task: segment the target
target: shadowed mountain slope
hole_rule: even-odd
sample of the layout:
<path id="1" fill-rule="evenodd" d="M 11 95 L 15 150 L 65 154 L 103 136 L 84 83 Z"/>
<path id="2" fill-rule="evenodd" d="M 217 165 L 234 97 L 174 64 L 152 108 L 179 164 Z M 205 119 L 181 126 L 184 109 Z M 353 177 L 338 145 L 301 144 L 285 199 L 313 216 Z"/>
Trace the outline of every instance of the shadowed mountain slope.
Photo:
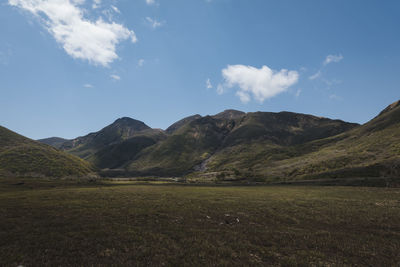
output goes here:
<path id="1" fill-rule="evenodd" d="M 196 165 L 206 159 L 219 148 L 225 137 L 234 126 L 233 121 L 216 119 L 209 116 L 206 116 L 187 123 L 165 139 L 157 144 L 143 150 L 132 163 L 128 165 L 128 170 L 132 172 L 137 172 L 150 175 L 182 175 L 188 172 Z"/>
<path id="2" fill-rule="evenodd" d="M 87 174 L 92 171 L 92 166 L 83 160 L 60 151 L 52 147 L 27 138 L 0 126 L 0 174 L 4 175 L 41 176 L 58 177 L 74 175 L 75 176 L 79 176 Z"/>
<path id="3" fill-rule="evenodd" d="M 101 149 L 92 155 L 88 157 L 88 161 L 92 162 L 94 164 L 98 167 L 102 169 L 108 169 L 123 168 L 126 164 L 132 160 L 137 156 L 139 152 L 148 147 L 153 145 L 162 140 L 166 139 L 166 134 L 162 130 L 150 129 L 151 130 L 146 130 L 139 133 L 130 138 L 118 143 L 111 144 Z"/>
<path id="4" fill-rule="evenodd" d="M 107 146 L 119 143 L 145 131 L 152 131 L 152 129 L 143 122 L 126 117 L 118 119 L 113 123 L 97 132 L 91 133 L 85 136 L 76 138 L 68 141 L 62 144 L 60 148 L 72 154 L 80 157 L 86 159 L 90 158 L 94 154 Z"/>

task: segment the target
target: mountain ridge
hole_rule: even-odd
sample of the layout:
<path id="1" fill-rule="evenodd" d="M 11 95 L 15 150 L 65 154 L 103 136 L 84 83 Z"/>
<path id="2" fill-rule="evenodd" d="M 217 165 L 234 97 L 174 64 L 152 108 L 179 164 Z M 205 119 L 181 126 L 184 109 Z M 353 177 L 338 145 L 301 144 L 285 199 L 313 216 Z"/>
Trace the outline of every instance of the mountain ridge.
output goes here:
<path id="1" fill-rule="evenodd" d="M 85 136 L 88 140 L 71 149 L 60 146 L 67 152 L 81 157 L 96 165 L 100 169 L 119 170 L 118 174 L 124 176 L 168 176 L 207 177 L 214 180 L 223 179 L 235 180 L 240 179 L 272 182 L 284 179 L 305 179 L 318 177 L 373 176 L 397 175 L 397 163 L 400 157 L 400 152 L 393 143 L 400 142 L 399 130 L 400 124 L 400 101 L 396 101 L 388 106 L 374 118 L 363 125 L 306 114 L 285 111 L 279 112 L 245 112 L 228 109 L 214 115 L 201 116 L 197 114 L 186 117 L 174 123 L 165 130 L 152 129 L 142 122 L 126 117 L 121 118 L 99 131 Z M 103 136 L 103 142 L 92 142 L 96 136 Z M 379 142 L 380 146 L 374 145 Z"/>
<path id="2" fill-rule="evenodd" d="M 136 134 L 147 130 L 151 131 L 152 129 L 143 122 L 127 117 L 123 117 L 116 120 L 111 124 L 103 128 L 97 132 L 93 132 L 88 134 L 84 136 L 75 138 L 64 143 L 60 147 L 60 149 L 68 152 L 75 155 L 86 159 L 99 150 L 103 149 L 106 146 L 120 142 L 132 137 Z"/>

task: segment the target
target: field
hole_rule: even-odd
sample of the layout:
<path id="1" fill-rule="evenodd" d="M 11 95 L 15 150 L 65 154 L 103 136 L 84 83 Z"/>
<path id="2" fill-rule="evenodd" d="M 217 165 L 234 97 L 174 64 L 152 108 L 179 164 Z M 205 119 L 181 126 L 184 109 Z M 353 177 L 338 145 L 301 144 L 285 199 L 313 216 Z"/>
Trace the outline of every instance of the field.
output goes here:
<path id="1" fill-rule="evenodd" d="M 193 186 L 164 183 L 141 184 L 132 182 L 85 182 L 19 179 L 0 179 L 0 266 L 112 265 L 188 266 L 199 265 L 240 266 L 246 265 L 301 266 L 307 265 L 322 266 L 364 265 L 375 266 L 392 266 L 400 263 L 400 189 L 356 187 L 279 186 Z"/>

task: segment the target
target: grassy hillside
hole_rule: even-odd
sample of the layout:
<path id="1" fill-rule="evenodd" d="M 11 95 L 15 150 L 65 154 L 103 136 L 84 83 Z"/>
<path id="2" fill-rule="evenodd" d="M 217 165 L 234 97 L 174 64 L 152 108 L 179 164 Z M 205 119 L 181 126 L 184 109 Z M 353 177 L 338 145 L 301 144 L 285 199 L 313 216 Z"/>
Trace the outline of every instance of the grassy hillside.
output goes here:
<path id="1" fill-rule="evenodd" d="M 357 124 L 348 123 L 338 120 L 333 120 L 325 118 L 321 118 L 309 115 L 287 112 L 274 113 L 266 112 L 253 112 L 241 117 L 236 126 L 224 141 L 224 147 L 240 143 L 248 143 L 252 141 L 256 141 L 261 142 L 266 141 L 280 145 L 291 145 L 298 144 L 335 135 L 356 127 Z"/>
<path id="2" fill-rule="evenodd" d="M 261 143 L 253 141 L 246 145 L 240 144 L 222 150 L 215 154 L 208 162 L 207 166 L 209 172 L 225 172 L 226 176 L 253 178 L 266 181 L 277 181 L 316 178 L 365 177 L 400 177 L 400 105 L 397 101 L 378 116 L 366 124 L 338 135 L 303 143 L 285 146 L 265 141 Z M 234 170 L 238 170 L 241 172 L 234 176 Z"/>
<path id="3" fill-rule="evenodd" d="M 76 157 L 60 151 L 52 147 L 32 140 L 15 133 L 5 128 L 0 126 L 0 175 L 27 176 L 42 176 L 59 177 L 73 175 L 77 176 L 84 175 L 92 171 L 92 168 L 90 164 Z"/>
<path id="4" fill-rule="evenodd" d="M 197 114 L 196 115 L 190 116 L 178 121 L 174 123 L 165 130 L 167 134 L 172 134 L 180 128 L 186 124 L 197 119 L 201 118 L 201 116 Z"/>

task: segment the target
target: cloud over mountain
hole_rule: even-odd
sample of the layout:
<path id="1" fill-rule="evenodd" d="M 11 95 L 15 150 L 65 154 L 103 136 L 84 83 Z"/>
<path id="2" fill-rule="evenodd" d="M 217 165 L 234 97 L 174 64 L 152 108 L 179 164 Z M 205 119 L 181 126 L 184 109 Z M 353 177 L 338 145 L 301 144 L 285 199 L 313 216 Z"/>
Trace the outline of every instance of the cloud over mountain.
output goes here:
<path id="1" fill-rule="evenodd" d="M 285 69 L 278 71 L 271 69 L 267 66 L 263 66 L 259 69 L 251 66 L 239 65 L 229 65 L 224 69 L 222 71 L 222 75 L 224 79 L 224 84 L 219 86 L 218 93 L 222 93 L 223 90 L 236 86 L 240 87 L 236 94 L 244 104 L 250 101 L 252 95 L 255 100 L 262 102 L 265 100 L 285 91 L 291 86 L 297 83 L 299 76 L 298 71 L 289 71 Z"/>

